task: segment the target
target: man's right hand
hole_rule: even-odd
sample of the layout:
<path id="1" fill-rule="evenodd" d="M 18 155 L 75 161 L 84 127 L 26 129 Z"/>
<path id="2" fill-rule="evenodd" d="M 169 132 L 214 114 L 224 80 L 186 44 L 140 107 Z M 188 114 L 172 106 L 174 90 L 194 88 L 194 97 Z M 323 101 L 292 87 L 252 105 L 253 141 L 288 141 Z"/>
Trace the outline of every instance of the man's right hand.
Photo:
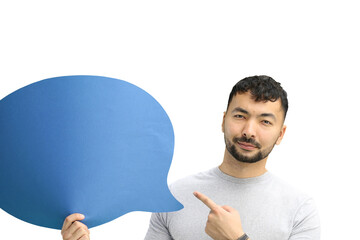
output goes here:
<path id="1" fill-rule="evenodd" d="M 71 215 L 70 215 L 65 219 L 61 232 L 63 239 L 64 240 L 90 240 L 90 233 L 86 225 L 78 221 L 85 219 L 84 215 L 76 213 Z"/>

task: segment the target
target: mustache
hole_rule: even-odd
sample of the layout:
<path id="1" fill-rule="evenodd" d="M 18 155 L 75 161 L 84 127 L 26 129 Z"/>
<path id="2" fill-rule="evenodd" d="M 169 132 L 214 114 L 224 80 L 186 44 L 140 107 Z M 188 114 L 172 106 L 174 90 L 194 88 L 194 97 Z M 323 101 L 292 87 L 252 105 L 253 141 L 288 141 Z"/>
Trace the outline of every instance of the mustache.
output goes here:
<path id="1" fill-rule="evenodd" d="M 251 144 L 258 148 L 261 148 L 261 145 L 252 138 L 247 138 L 243 136 L 239 138 L 238 137 L 234 137 L 233 140 L 233 142 L 242 142 Z"/>

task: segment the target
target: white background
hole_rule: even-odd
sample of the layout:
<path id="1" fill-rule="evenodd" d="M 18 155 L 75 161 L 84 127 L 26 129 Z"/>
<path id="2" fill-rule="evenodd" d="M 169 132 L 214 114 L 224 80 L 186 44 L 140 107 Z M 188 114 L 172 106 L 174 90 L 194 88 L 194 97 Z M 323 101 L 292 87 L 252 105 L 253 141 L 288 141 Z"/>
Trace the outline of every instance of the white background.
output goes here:
<path id="1" fill-rule="evenodd" d="M 0 99 L 23 86 L 50 77 L 81 74 L 106 76 L 121 79 L 135 84 L 148 92 L 160 102 L 172 120 L 175 132 L 176 144 L 174 156 L 168 179 L 169 183 L 184 176 L 214 167 L 221 163 L 224 150 L 221 122 L 230 90 L 238 80 L 251 75 L 266 74 L 281 82 L 289 96 L 288 128 L 282 144 L 276 147 L 268 161 L 268 170 L 300 188 L 315 198 L 322 219 L 322 239 L 357 239 L 360 209 L 359 184 L 359 120 L 358 93 L 360 41 L 359 32 L 360 13 L 355 1 L 270 1 L 186 1 L 13 1 L 0 2 Z M 147 230 L 150 213 L 136 212 L 130 213 L 104 225 L 91 229 L 92 239 L 143 239 Z M 35 226 L 21 221 L 0 210 L 0 239 L 35 239 L 39 240 L 61 239 L 59 231 Z"/>

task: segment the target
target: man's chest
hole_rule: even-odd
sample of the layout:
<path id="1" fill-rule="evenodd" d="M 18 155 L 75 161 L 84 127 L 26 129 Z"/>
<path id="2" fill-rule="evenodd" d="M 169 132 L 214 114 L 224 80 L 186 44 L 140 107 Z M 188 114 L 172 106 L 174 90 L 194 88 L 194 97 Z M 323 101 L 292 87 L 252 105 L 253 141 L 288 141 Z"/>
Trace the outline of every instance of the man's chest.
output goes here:
<path id="1" fill-rule="evenodd" d="M 252 239 L 261 240 L 277 240 L 288 239 L 291 233 L 291 219 L 283 214 L 280 209 L 268 207 L 266 209 L 262 207 L 254 207 L 253 210 L 247 209 L 242 209 L 238 206 L 234 206 L 240 213 L 243 229 Z M 209 210 L 205 208 L 184 208 L 183 210 L 169 214 L 168 223 L 168 228 L 171 235 L 175 240 L 212 240 L 205 232 L 205 229 L 209 212 Z"/>

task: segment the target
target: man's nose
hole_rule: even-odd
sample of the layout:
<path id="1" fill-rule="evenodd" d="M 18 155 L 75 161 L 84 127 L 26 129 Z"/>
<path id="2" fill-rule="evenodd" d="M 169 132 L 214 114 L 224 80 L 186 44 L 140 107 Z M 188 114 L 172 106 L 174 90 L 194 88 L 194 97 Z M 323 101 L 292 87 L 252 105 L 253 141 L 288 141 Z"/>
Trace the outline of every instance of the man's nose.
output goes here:
<path id="1" fill-rule="evenodd" d="M 250 138 L 255 138 L 256 134 L 255 135 L 256 131 L 256 126 L 254 122 L 252 121 L 247 121 L 245 125 L 244 126 L 242 133 L 242 137 L 243 136 L 249 139 Z"/>

